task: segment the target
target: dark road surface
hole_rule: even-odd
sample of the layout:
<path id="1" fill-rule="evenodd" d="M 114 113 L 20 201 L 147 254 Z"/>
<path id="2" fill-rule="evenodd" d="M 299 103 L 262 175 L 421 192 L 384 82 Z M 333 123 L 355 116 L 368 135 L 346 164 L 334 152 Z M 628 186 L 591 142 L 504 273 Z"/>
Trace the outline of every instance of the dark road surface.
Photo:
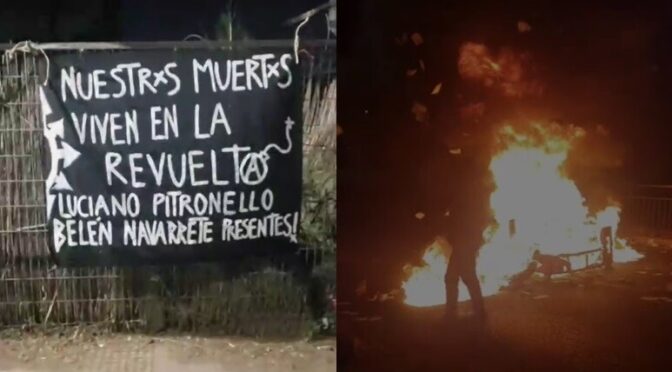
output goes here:
<path id="1" fill-rule="evenodd" d="M 566 278 L 558 278 L 551 283 L 533 282 L 522 290 L 501 293 L 486 299 L 489 321 L 485 330 L 481 330 L 468 318 L 469 304 L 462 304 L 463 316 L 457 325 L 450 326 L 442 320 L 442 307 L 412 308 L 394 301 L 378 302 L 344 302 L 339 308 L 339 353 L 338 370 L 345 371 L 569 371 L 672 371 L 672 248 L 665 246 L 654 247 L 639 242 L 637 248 L 646 256 L 638 262 L 617 265 L 611 273 L 600 269 L 578 273 Z"/>

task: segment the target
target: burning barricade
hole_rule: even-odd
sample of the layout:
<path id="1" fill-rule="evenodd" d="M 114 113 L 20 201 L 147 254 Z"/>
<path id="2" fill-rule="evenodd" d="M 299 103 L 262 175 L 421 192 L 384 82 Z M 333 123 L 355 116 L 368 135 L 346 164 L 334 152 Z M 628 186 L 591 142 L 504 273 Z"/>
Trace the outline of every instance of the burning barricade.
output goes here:
<path id="1" fill-rule="evenodd" d="M 496 133 L 495 150 L 489 165 L 495 188 L 490 197 L 490 207 L 493 221 L 483 233 L 485 243 L 480 249 L 477 264 L 477 271 L 484 296 L 495 294 L 505 287 L 519 285 L 538 272 L 549 278 L 553 275 L 602 266 L 610 267 L 612 262 L 625 262 L 638 259 L 642 256 L 632 249 L 624 239 L 618 237 L 620 207 L 615 202 L 596 212 L 590 212 L 585 199 L 574 182 L 567 174 L 566 162 L 573 145 L 585 135 L 585 131 L 579 127 L 554 124 L 532 123 L 526 126 L 503 125 Z M 445 303 L 445 289 L 443 280 L 449 258 L 446 254 L 447 241 L 439 239 L 425 250 L 422 266 L 404 268 L 408 278 L 402 284 L 406 304 L 414 306 L 432 306 Z M 460 300 L 467 300 L 467 290 L 460 288 Z"/>

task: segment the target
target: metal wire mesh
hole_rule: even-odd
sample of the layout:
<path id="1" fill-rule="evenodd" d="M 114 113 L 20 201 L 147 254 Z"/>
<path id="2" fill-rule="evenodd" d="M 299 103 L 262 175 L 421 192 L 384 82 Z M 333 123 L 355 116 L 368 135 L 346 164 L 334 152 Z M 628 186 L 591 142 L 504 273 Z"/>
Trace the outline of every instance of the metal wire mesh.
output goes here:
<path id="1" fill-rule="evenodd" d="M 101 323 L 118 328 L 131 328 L 139 326 L 152 330 L 175 328 L 186 330 L 210 329 L 214 326 L 227 333 L 261 335 L 302 333 L 310 316 L 306 301 L 307 289 L 282 268 L 267 262 L 200 264 L 135 268 L 113 267 L 68 268 L 55 267 L 50 261 L 46 244 L 44 179 L 46 171 L 42 162 L 44 150 L 37 89 L 44 68 L 41 54 L 15 54 L 13 58 L 4 55 L 0 64 L 0 326 L 23 326 L 27 325 Z M 304 141 L 305 167 L 324 166 L 316 154 L 333 154 L 335 168 L 335 49 L 333 45 L 325 45 L 302 51 L 308 55 L 301 60 L 305 70 Z M 334 241 L 330 244 L 309 246 L 311 260 L 319 261 L 324 251 L 333 255 Z M 315 200 L 307 195 L 304 199 L 304 211 L 315 209 Z M 335 213 L 335 194 L 326 198 L 331 204 L 326 210 Z M 333 240 L 335 236 L 328 236 L 325 240 Z"/>

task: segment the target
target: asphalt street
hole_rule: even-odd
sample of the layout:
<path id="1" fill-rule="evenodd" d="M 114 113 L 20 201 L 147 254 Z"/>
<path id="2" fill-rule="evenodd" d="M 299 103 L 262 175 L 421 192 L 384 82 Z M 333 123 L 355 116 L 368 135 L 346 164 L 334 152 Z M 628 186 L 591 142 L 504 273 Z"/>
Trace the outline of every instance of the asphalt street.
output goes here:
<path id="1" fill-rule="evenodd" d="M 372 301 L 354 297 L 344 298 L 339 307 L 339 371 L 416 371 L 431 370 L 454 371 L 568 371 L 646 371 L 671 370 L 672 354 L 668 346 L 672 344 L 672 249 L 667 245 L 651 241 L 639 241 L 632 244 L 646 256 L 637 262 L 617 264 L 612 272 L 596 269 L 555 279 L 551 282 L 533 281 L 523 288 L 509 292 L 505 291 L 487 298 L 488 323 L 483 329 L 469 317 L 469 302 L 461 304 L 461 317 L 457 324 L 450 325 L 443 321 L 443 307 L 413 308 L 394 300 Z"/>

